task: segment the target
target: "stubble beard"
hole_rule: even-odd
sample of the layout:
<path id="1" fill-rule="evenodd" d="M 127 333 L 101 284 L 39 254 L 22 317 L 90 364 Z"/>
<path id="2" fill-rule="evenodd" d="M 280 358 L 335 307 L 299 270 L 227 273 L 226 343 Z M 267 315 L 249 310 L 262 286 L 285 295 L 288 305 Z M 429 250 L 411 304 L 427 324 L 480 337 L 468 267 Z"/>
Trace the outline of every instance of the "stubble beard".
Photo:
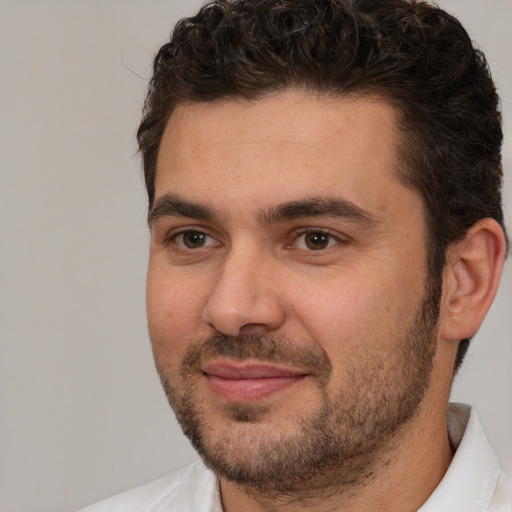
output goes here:
<path id="1" fill-rule="evenodd" d="M 351 384 L 334 392 L 329 390 L 329 381 L 332 371 L 330 361 L 324 352 L 316 353 L 294 346 L 288 342 L 261 335 L 242 335 L 235 338 L 218 335 L 191 345 L 181 363 L 179 371 L 173 374 L 156 360 L 158 372 L 168 399 L 184 432 L 205 463 L 218 476 L 243 488 L 250 493 L 272 499 L 319 499 L 351 489 L 366 482 L 380 465 L 384 465 L 400 439 L 408 422 L 417 414 L 429 384 L 436 349 L 438 308 L 440 289 L 429 291 L 416 313 L 414 320 L 407 330 L 398 338 L 392 350 L 378 350 L 365 358 L 361 365 L 347 369 L 345 381 Z M 297 425 L 289 430 L 265 430 L 266 407 L 256 404 L 233 404 L 226 406 L 224 413 L 231 421 L 234 428 L 214 433 L 196 395 L 195 384 L 201 362 L 221 356 L 242 360 L 251 358 L 275 364 L 284 363 L 312 370 L 319 397 L 317 411 L 297 419 Z"/>

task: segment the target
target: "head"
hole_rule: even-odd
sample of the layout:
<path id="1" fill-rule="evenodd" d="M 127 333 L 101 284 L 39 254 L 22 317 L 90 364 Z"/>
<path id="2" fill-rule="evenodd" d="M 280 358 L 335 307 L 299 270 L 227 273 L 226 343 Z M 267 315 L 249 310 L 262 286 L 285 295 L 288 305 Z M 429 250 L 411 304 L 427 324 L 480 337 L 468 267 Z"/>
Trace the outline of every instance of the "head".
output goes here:
<path id="1" fill-rule="evenodd" d="M 346 482 L 370 475 L 385 443 L 389 449 L 401 429 L 415 416 L 432 381 L 447 255 L 484 218 L 502 225 L 500 148 L 502 138 L 498 98 L 483 55 L 473 47 L 465 30 L 450 15 L 428 4 L 398 0 L 383 2 L 348 0 L 241 0 L 208 2 L 195 17 L 182 20 L 157 55 L 138 138 L 144 164 L 153 235 L 148 282 L 151 339 L 160 376 L 183 427 L 205 459 L 225 478 L 271 492 L 295 492 L 305 479 L 320 488 L 336 469 Z M 256 389 L 244 383 L 242 404 L 229 380 L 243 381 L 245 372 L 254 377 Z M 461 363 L 470 334 L 464 333 L 447 373 Z M 278 426 L 292 424 L 301 416 L 298 428 L 284 434 Z M 271 410 L 284 397 L 289 399 L 279 412 Z M 287 478 L 275 479 L 275 472 L 287 473 Z M 269 380 L 262 389 L 259 376 Z M 250 312 L 245 321 L 238 313 Z"/>
<path id="2" fill-rule="evenodd" d="M 182 19 L 176 26 L 170 41 L 161 48 L 154 62 L 154 71 L 138 135 L 150 207 L 154 200 L 156 164 L 161 139 L 169 118 L 178 104 L 188 102 L 210 102 L 224 98 L 256 99 L 271 93 L 296 87 L 328 96 L 379 95 L 394 107 L 400 119 L 400 165 L 397 171 L 402 181 L 419 192 L 424 202 L 428 231 L 426 243 L 429 257 L 430 279 L 440 284 L 447 246 L 461 239 L 477 220 L 488 217 L 503 225 L 501 198 L 502 169 L 500 152 L 502 137 L 499 101 L 484 55 L 474 48 L 468 35 L 459 22 L 447 13 L 431 5 L 414 1 L 396 0 L 377 2 L 365 0 L 276 1 L 272 0 L 240 0 L 208 2 L 195 17 Z M 460 366 L 470 341 L 464 338 L 459 346 L 456 368 Z"/>

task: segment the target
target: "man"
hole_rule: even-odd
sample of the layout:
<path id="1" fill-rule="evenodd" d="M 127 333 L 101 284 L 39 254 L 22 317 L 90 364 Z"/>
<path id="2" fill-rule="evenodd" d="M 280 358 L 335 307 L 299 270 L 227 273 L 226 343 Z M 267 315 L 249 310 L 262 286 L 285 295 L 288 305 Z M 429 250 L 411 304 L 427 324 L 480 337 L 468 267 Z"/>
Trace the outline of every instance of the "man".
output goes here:
<path id="1" fill-rule="evenodd" d="M 202 461 L 161 480 L 103 502 L 87 511 L 394 511 L 512 511 L 511 488 L 483 434 L 476 413 L 466 406 L 447 404 L 453 378 L 496 293 L 507 248 L 501 204 L 501 128 L 498 99 L 484 59 L 456 20 L 435 6 L 402 0 L 218 0 L 203 7 L 197 16 L 182 20 L 157 56 L 138 138 L 144 164 L 152 236 L 147 291 L 149 329 L 157 368 L 170 403 Z"/>

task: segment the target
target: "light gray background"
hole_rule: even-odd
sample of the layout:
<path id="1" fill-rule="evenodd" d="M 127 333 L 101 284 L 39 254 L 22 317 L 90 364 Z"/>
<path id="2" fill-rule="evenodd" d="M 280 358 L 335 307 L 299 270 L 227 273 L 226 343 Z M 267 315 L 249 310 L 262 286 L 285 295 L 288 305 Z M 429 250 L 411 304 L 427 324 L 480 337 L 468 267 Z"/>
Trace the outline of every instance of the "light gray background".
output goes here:
<path id="1" fill-rule="evenodd" d="M 155 375 L 146 331 L 144 285 L 148 244 L 145 198 L 134 137 L 153 56 L 177 19 L 194 12 L 200 1 L 174 0 L 0 0 L 0 256 L 1 332 L 0 379 L 0 512 L 69 511 L 108 495 L 151 480 L 191 460 L 194 455 L 172 417 Z M 468 361 L 455 387 L 454 398 L 477 405 L 492 444 L 508 460 L 512 460 L 512 405 L 512 346 L 511 331 L 512 277 L 509 263 L 497 300 L 484 327 L 474 341 Z M 512 6 L 511 0 L 447 0 L 440 3 L 459 16 L 487 53 L 502 95 L 508 141 L 505 150 L 507 221 L 512 226 L 512 159 L 511 128 L 512 76 L 510 65 Z"/>

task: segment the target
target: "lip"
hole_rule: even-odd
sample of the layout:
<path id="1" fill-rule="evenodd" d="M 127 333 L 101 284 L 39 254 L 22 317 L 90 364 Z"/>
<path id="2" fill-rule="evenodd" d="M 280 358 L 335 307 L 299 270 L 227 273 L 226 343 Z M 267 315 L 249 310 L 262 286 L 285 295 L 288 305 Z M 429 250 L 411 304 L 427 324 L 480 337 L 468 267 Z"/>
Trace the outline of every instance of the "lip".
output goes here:
<path id="1" fill-rule="evenodd" d="M 274 365 L 255 363 L 236 363 L 223 361 L 209 363 L 203 366 L 202 370 L 207 381 L 208 386 L 213 393 L 226 401 L 231 403 L 252 402 L 264 399 L 299 382 L 307 376 L 303 371 Z"/>

